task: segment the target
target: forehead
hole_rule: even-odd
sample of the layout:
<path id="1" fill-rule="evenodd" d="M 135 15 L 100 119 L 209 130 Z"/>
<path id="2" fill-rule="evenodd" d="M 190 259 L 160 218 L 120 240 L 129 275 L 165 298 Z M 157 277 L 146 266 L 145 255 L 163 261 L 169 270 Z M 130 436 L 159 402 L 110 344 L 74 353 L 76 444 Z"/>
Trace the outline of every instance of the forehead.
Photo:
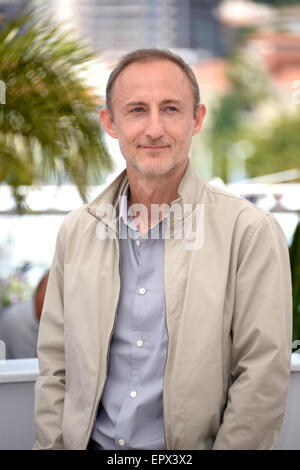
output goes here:
<path id="1" fill-rule="evenodd" d="M 112 103 L 125 103 L 128 99 L 138 101 L 173 99 L 193 102 L 193 97 L 192 86 L 190 81 L 182 69 L 176 64 L 170 61 L 165 60 L 142 63 L 138 62 L 131 64 L 124 69 L 117 78 L 113 86 L 112 93 Z"/>

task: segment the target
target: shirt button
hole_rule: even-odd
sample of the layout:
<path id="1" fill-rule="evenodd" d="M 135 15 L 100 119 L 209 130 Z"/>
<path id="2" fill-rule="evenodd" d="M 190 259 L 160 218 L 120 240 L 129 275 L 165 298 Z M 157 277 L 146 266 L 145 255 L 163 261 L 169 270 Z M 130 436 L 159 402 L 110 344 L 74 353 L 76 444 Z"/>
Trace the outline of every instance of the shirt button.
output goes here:
<path id="1" fill-rule="evenodd" d="M 144 288 L 139 288 L 139 294 L 144 295 L 146 293 L 146 289 Z"/>
<path id="2" fill-rule="evenodd" d="M 136 240 L 136 244 L 139 248 L 141 245 L 141 244 L 140 240 Z"/>
<path id="3" fill-rule="evenodd" d="M 118 443 L 119 443 L 120 446 L 124 446 L 125 445 L 125 441 L 123 439 L 119 439 Z"/>
<path id="4" fill-rule="evenodd" d="M 132 398 L 136 397 L 137 393 L 136 391 L 132 391 L 131 390 L 130 395 Z"/>
<path id="5" fill-rule="evenodd" d="M 136 343 L 136 344 L 138 347 L 142 347 L 144 343 L 143 340 L 138 340 Z"/>

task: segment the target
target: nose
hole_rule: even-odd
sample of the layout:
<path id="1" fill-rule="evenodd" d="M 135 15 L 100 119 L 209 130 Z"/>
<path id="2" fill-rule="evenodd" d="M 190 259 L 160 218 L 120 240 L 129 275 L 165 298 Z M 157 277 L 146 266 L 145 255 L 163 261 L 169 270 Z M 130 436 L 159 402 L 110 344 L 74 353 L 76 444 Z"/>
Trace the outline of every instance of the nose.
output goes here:
<path id="1" fill-rule="evenodd" d="M 147 126 L 145 130 L 145 133 L 147 137 L 152 139 L 153 140 L 157 140 L 161 138 L 164 134 L 165 133 L 164 128 L 159 111 L 154 110 L 150 112 L 148 117 Z"/>

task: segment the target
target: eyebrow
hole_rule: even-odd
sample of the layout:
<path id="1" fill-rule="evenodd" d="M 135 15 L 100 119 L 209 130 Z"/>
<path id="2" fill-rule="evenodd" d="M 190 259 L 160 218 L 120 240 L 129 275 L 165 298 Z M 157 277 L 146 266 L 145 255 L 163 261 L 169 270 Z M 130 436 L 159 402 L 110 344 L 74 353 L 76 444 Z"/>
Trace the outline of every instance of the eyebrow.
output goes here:
<path id="1" fill-rule="evenodd" d="M 127 107 L 136 106 L 147 106 L 147 103 L 146 103 L 142 101 L 135 101 L 133 102 L 129 102 L 124 105 L 124 107 L 129 108 Z M 174 99 L 165 99 L 160 103 L 161 105 L 170 104 L 172 103 L 173 104 L 181 105 L 182 103 L 181 101 Z"/>

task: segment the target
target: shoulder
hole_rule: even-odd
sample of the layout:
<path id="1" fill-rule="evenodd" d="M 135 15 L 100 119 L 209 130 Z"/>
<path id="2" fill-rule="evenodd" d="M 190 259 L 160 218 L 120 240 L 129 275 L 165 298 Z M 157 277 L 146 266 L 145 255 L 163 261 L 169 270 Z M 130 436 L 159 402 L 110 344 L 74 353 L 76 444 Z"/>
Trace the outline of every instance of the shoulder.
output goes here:
<path id="1" fill-rule="evenodd" d="M 81 227 L 86 227 L 88 223 L 94 222 L 93 218 L 88 214 L 87 209 L 88 204 L 84 204 L 84 205 L 68 213 L 64 218 L 60 227 L 59 232 L 59 237 L 63 239 L 68 236 L 73 232 Z"/>
<path id="2" fill-rule="evenodd" d="M 212 198 L 210 199 L 215 201 L 221 203 L 234 207 L 242 207 L 246 209 L 252 210 L 258 214 L 267 214 L 267 212 L 250 201 L 246 199 L 241 196 L 236 195 L 225 190 L 217 187 L 209 183 L 205 182 L 204 185 L 204 189 L 206 196 Z"/>
<path id="3" fill-rule="evenodd" d="M 256 225 L 261 223 L 264 220 L 270 217 L 273 218 L 273 215 L 269 212 L 259 207 L 248 200 L 205 182 L 204 184 L 203 199 L 203 203 L 206 203 L 210 211 L 212 211 L 215 215 L 219 215 L 230 220 L 239 218 L 243 219 L 247 219 L 248 223 Z"/>
<path id="4" fill-rule="evenodd" d="M 259 240 L 263 243 L 279 243 L 286 246 L 286 238 L 280 225 L 272 213 L 268 212 L 242 197 L 230 193 L 225 190 L 215 187 L 208 183 L 204 183 L 204 188 L 202 198 L 206 219 L 215 229 L 221 231 L 224 237 L 229 236 L 230 240 L 234 240 L 240 245 L 240 254 L 244 253 L 249 245 L 255 240 Z"/>

